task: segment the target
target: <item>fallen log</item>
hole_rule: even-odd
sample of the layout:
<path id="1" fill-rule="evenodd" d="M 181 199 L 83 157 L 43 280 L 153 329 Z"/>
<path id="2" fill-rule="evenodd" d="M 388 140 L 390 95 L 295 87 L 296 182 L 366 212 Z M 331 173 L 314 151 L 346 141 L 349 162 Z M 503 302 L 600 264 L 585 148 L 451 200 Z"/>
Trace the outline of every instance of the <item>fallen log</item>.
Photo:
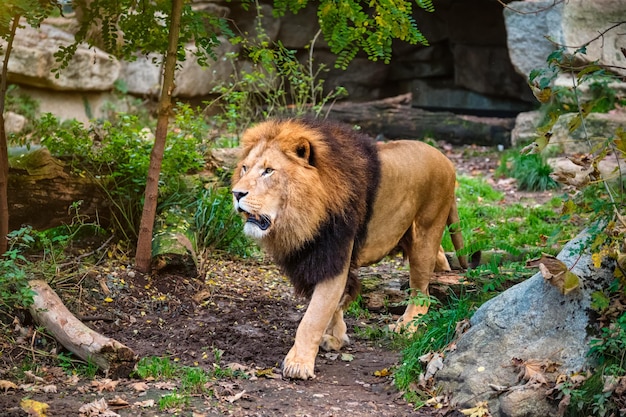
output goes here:
<path id="1" fill-rule="evenodd" d="M 69 311 L 58 296 L 46 282 L 41 280 L 33 280 L 29 282 L 30 288 L 34 291 L 33 304 L 28 308 L 35 321 L 46 329 L 60 344 L 83 360 L 94 363 L 110 377 L 121 378 L 129 375 L 137 361 L 137 355 L 130 348 L 115 340 L 100 334 L 86 326 Z"/>
<path id="2" fill-rule="evenodd" d="M 443 141 L 456 145 L 469 145 L 473 144 L 491 146 L 501 145 L 505 147 L 510 146 L 510 136 L 515 123 L 515 118 L 485 118 L 473 116 L 461 115 L 443 111 L 439 112 L 429 111 L 411 106 L 411 98 L 409 93 L 401 96 L 366 102 L 353 102 L 337 103 L 328 109 L 328 118 L 350 124 L 359 125 L 362 130 L 372 136 L 382 135 L 385 139 L 411 139 L 422 140 L 428 137 L 438 141 Z"/>

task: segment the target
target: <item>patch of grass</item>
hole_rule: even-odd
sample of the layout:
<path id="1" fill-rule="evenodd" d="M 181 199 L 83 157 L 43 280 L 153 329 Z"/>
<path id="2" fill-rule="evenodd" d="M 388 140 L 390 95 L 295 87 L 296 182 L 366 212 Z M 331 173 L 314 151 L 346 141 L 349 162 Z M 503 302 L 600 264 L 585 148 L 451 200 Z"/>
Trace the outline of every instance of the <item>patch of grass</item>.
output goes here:
<path id="1" fill-rule="evenodd" d="M 457 194 L 461 230 L 466 246 L 461 254 L 466 254 L 488 250 L 499 250 L 518 257 L 522 255 L 529 257 L 536 256 L 542 252 L 555 253 L 559 248 L 560 243 L 572 237 L 578 231 L 577 226 L 562 222 L 559 212 L 560 199 L 554 199 L 546 205 L 528 207 L 521 203 L 504 204 L 504 194 L 495 190 L 481 178 L 460 176 Z M 450 251 L 454 249 L 447 232 L 443 241 L 444 250 Z"/>
<path id="2" fill-rule="evenodd" d="M 235 212 L 232 202 L 232 196 L 229 189 L 225 187 L 212 186 L 202 190 L 195 202 L 194 226 L 196 233 L 196 241 L 199 247 L 208 249 L 223 250 L 239 256 L 250 256 L 255 250 L 255 245 L 242 233 L 243 227 L 243 219 Z"/>
<path id="3" fill-rule="evenodd" d="M 371 314 L 368 309 L 364 305 L 363 297 L 359 294 L 355 300 L 351 303 L 345 311 L 345 314 L 350 317 L 357 319 L 371 319 Z"/>
<path id="4" fill-rule="evenodd" d="M 133 375 L 143 379 L 150 377 L 157 379 L 172 379 L 178 377 L 180 370 L 180 366 L 172 361 L 167 357 L 146 357 L 140 359 L 133 374 Z"/>
<path id="5" fill-rule="evenodd" d="M 69 375 L 78 375 L 86 377 L 91 379 L 95 377 L 98 371 L 98 367 L 95 363 L 90 361 L 86 362 L 79 359 L 73 357 L 72 353 L 59 353 L 57 356 L 58 363 L 61 368 Z"/>
<path id="6" fill-rule="evenodd" d="M 550 176 L 552 169 L 547 163 L 541 154 L 536 154 L 524 155 L 518 152 L 506 154 L 501 161 L 499 169 L 500 174 L 516 179 L 518 189 L 526 191 L 543 191 L 560 188 L 560 185 Z"/>
<path id="7" fill-rule="evenodd" d="M 159 400 L 158 405 L 160 411 L 166 411 L 181 410 L 189 406 L 190 402 L 190 398 L 189 394 L 185 393 L 172 392 L 168 394 L 163 395 Z"/>
<path id="8" fill-rule="evenodd" d="M 408 393 L 407 399 L 418 404 L 421 400 L 418 393 L 411 389 L 412 383 L 418 380 L 423 368 L 420 357 L 430 352 L 440 352 L 455 339 L 458 322 L 469 319 L 477 307 L 476 303 L 466 292 L 458 296 L 452 293 L 448 302 L 444 305 L 431 297 L 430 302 L 431 306 L 428 313 L 418 318 L 415 322 L 416 330 L 410 338 L 410 345 L 402 353 L 402 360 L 401 364 L 394 374 L 394 379 L 397 386 Z"/>

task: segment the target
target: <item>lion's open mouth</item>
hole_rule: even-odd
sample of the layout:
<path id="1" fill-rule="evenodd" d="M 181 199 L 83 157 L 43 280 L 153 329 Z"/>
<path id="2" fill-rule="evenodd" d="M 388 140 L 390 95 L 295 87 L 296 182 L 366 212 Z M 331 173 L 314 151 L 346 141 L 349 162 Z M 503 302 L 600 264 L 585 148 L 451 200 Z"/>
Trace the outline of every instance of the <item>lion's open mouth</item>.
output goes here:
<path id="1" fill-rule="evenodd" d="M 265 215 L 254 215 L 250 213 L 240 209 L 239 210 L 245 215 L 247 223 L 251 223 L 255 225 L 263 231 L 267 230 L 271 225 L 271 221 L 269 217 Z"/>

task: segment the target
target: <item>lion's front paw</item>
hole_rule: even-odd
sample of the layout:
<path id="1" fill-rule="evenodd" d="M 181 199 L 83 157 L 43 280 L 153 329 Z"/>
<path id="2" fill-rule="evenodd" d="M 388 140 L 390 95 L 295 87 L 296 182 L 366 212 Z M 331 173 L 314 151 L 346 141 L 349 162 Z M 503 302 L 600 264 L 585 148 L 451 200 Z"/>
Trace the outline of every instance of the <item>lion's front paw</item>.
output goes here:
<path id="1" fill-rule="evenodd" d="M 329 334 L 325 334 L 322 339 L 320 346 L 323 350 L 328 351 L 338 351 L 345 345 L 349 344 L 349 340 L 348 336 L 344 334 L 343 337 L 339 338 Z"/>
<path id="2" fill-rule="evenodd" d="M 315 355 L 311 358 L 298 357 L 295 347 L 292 348 L 284 359 L 282 369 L 283 376 L 287 378 L 302 379 L 307 380 L 305 379 L 315 378 L 314 370 L 315 360 Z"/>

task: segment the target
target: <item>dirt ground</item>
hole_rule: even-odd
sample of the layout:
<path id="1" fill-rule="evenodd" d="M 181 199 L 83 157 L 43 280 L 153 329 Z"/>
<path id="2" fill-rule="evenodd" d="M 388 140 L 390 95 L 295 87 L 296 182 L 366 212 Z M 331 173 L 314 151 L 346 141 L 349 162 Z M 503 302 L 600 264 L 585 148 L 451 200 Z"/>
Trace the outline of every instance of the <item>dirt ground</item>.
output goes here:
<path id="1" fill-rule="evenodd" d="M 19 403 L 25 398 L 45 403 L 49 406 L 46 416 L 122 416 L 310 416 L 409 416 L 462 415 L 459 411 L 426 407 L 416 410 L 394 386 L 390 370 L 399 363 L 401 353 L 383 344 L 356 337 L 354 326 L 382 328 L 396 319 L 388 313 L 373 313 L 367 320 L 348 317 L 347 321 L 352 343 L 342 354 L 319 353 L 316 363 L 316 379 L 305 381 L 282 379 L 279 365 L 292 344 L 297 326 L 306 308 L 306 301 L 294 297 L 290 286 L 268 259 L 235 260 L 214 253 L 203 261 L 201 277 L 193 278 L 163 271 L 152 277 L 137 273 L 130 268 L 130 261 L 104 265 L 86 273 L 81 283 L 82 291 L 64 299 L 69 308 L 90 327 L 130 347 L 141 357 L 166 356 L 181 364 L 213 369 L 216 351 L 221 352 L 220 368 L 230 367 L 248 374 L 248 378 L 223 378 L 212 382 L 213 397 L 196 395 L 182 412 L 160 411 L 156 404 L 161 396 L 176 389 L 176 385 L 150 380 L 138 387 L 139 379 L 117 379 L 98 374 L 95 380 L 72 377 L 58 367 L 50 365 L 41 369 L 42 378 L 17 389 L 0 385 L 0 415 L 7 417 L 28 416 Z M 0 361 L 0 380 L 8 378 L 27 356 L 60 350 L 51 339 L 39 336 L 30 322 L 17 320 L 15 326 L 16 334 L 22 332 L 23 345 L 4 346 Z M 462 173 L 491 173 L 498 162 L 493 156 L 466 157 L 448 148 L 449 155 Z M 80 413 L 81 407 L 103 397 L 107 402 L 100 412 Z M 398 271 L 399 275 L 408 278 L 408 271 Z"/>

